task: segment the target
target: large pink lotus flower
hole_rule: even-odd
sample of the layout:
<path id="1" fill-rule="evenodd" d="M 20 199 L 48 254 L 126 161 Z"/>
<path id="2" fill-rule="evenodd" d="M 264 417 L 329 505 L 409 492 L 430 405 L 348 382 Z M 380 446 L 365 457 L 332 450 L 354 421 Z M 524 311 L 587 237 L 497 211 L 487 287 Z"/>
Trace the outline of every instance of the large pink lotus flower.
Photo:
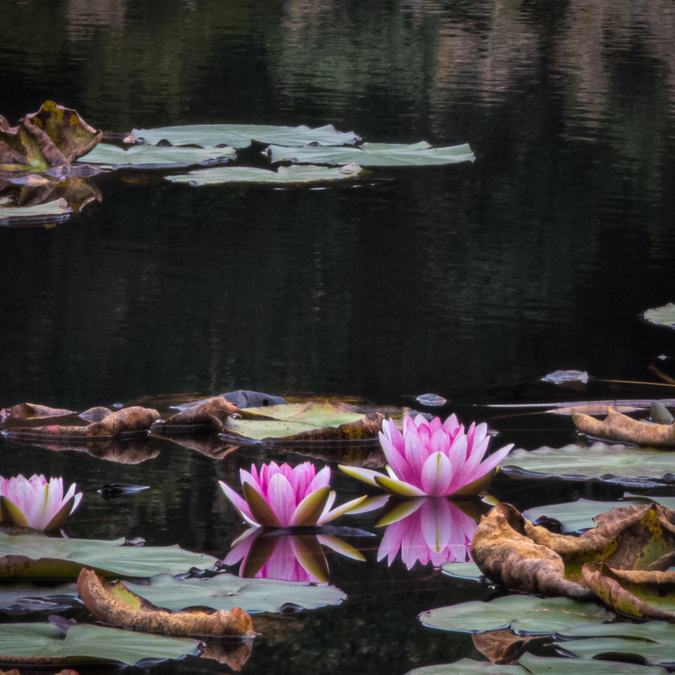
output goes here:
<path id="1" fill-rule="evenodd" d="M 58 528 L 78 506 L 82 498 L 82 493 L 76 493 L 76 483 L 71 484 L 64 496 L 63 481 L 61 477 L 46 478 L 42 475 L 33 475 L 28 479 L 22 475 L 9 478 L 0 477 L 0 520 L 12 522 L 18 526 L 41 530 L 48 530 Z"/>
<path id="2" fill-rule="evenodd" d="M 271 462 L 262 465 L 259 472 L 255 465 L 251 465 L 251 472 L 240 469 L 240 477 L 244 498 L 223 481 L 218 481 L 221 489 L 246 522 L 253 526 L 263 526 L 279 528 L 320 525 L 327 523 L 348 512 L 354 510 L 366 501 L 365 495 L 332 509 L 337 494 L 329 488 L 331 472 L 329 467 L 325 467 L 317 473 L 314 465 L 309 461 L 293 467 L 285 463 L 280 465 Z"/>
<path id="3" fill-rule="evenodd" d="M 393 420 L 384 420 L 379 437 L 387 462 L 387 475 L 369 469 L 340 465 L 341 471 L 372 486 L 380 487 L 394 494 L 407 497 L 435 496 L 467 496 L 477 494 L 485 489 L 497 471 L 498 465 L 512 449 L 513 445 L 507 445 L 484 459 L 490 438 L 486 424 L 471 424 L 467 431 L 454 414 L 443 423 L 438 416 L 429 421 L 421 415 L 404 417 L 402 434 Z"/>
<path id="4" fill-rule="evenodd" d="M 387 525 L 376 556 L 379 561 L 386 557 L 390 567 L 400 552 L 402 561 L 409 571 L 418 562 L 425 565 L 431 562 L 434 567 L 439 567 L 446 562 L 464 562 L 470 559 L 471 542 L 478 523 L 447 498 L 426 497 L 410 500 L 398 505 L 378 522 L 378 526 Z"/>
<path id="5" fill-rule="evenodd" d="M 327 583 L 329 579 L 329 567 L 322 547 L 326 547 L 344 556 L 361 561 L 365 560 L 364 556 L 354 547 L 335 536 L 306 534 L 300 535 L 285 534 L 280 536 L 266 534 L 259 528 L 253 528 L 248 530 L 234 542 L 232 548 L 223 561 L 227 565 L 233 565 L 241 561 L 238 574 L 242 577 L 250 577 L 300 582 Z"/>

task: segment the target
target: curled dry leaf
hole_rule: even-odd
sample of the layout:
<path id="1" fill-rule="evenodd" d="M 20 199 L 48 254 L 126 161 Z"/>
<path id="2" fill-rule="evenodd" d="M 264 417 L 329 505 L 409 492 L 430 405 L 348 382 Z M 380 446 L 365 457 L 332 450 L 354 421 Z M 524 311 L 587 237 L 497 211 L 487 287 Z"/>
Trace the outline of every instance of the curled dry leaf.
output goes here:
<path id="1" fill-rule="evenodd" d="M 228 416 L 239 413 L 239 408 L 228 401 L 222 396 L 217 396 L 202 401 L 175 414 L 164 420 L 157 420 L 152 427 L 153 432 L 164 433 L 194 432 L 201 430 L 218 432 L 222 430 L 224 421 Z"/>
<path id="2" fill-rule="evenodd" d="M 101 579 L 94 571 L 84 568 L 80 572 L 77 582 L 78 594 L 87 608 L 98 620 L 116 627 L 145 632 L 176 636 L 248 637 L 255 635 L 250 615 L 241 608 L 217 611 L 199 608 L 173 612 L 159 608 L 130 591 L 122 582 L 109 583 Z"/>
<path id="3" fill-rule="evenodd" d="M 572 413 L 572 419 L 577 429 L 583 433 L 597 437 L 635 443 L 639 445 L 663 447 L 675 447 L 675 425 L 669 424 L 657 424 L 635 420 L 619 412 L 610 405 L 606 418 L 602 421 L 576 411 Z"/>
<path id="4" fill-rule="evenodd" d="M 658 590 L 670 593 L 675 587 L 675 575 L 658 573 L 672 565 L 675 546 L 675 511 L 658 504 L 637 505 L 614 509 L 596 517 L 597 526 L 578 536 L 557 534 L 531 523 L 509 504 L 500 504 L 481 520 L 474 537 L 471 551 L 475 562 L 487 577 L 512 589 L 526 592 L 566 596 L 579 599 L 588 599 L 596 595 L 614 609 L 635 616 L 675 619 L 675 614 L 647 606 L 639 597 L 657 597 Z"/>
<path id="5" fill-rule="evenodd" d="M 543 642 L 549 638 L 544 637 L 522 636 L 514 634 L 510 629 L 504 629 L 472 634 L 472 639 L 475 649 L 480 652 L 493 664 L 507 664 L 512 663 L 518 659 L 533 641 L 535 644 Z"/>
<path id="6" fill-rule="evenodd" d="M 53 408 L 45 405 L 25 402 L 0 410 L 0 423 L 5 422 L 10 423 L 15 420 L 30 420 L 60 418 L 75 415 L 74 411 L 66 409 Z"/>

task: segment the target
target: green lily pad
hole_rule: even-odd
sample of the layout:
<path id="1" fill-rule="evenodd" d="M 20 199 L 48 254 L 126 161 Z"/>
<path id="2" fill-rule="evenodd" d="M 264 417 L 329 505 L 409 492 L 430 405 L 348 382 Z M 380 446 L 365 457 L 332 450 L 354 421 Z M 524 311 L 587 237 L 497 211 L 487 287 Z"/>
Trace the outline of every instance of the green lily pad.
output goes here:
<path id="1" fill-rule="evenodd" d="M 647 321 L 654 324 L 667 327 L 675 330 L 675 303 L 671 302 L 663 306 L 646 310 L 643 314 L 643 318 Z"/>
<path id="2" fill-rule="evenodd" d="M 30 534 L 9 535 L 0 532 L 0 578 L 76 578 L 82 566 L 90 568 L 105 576 L 136 577 L 150 577 L 162 573 L 176 574 L 188 571 L 192 567 L 210 568 L 215 564 L 216 559 L 208 555 L 193 553 L 176 546 L 123 546 L 124 539 L 112 540 L 64 539 Z"/>
<path id="3" fill-rule="evenodd" d="M 359 440 L 376 437 L 376 430 L 366 427 L 363 414 L 355 412 L 348 407 L 326 403 L 310 403 L 287 404 L 257 408 L 249 408 L 242 412 L 242 418 L 238 419 L 228 416 L 224 428 L 224 436 L 241 437 L 252 441 L 297 442 L 304 440 L 314 442 L 322 440 L 339 441 Z"/>
<path id="4" fill-rule="evenodd" d="M 570 445 L 560 448 L 543 447 L 533 451 L 519 449 L 512 452 L 504 462 L 501 469 L 506 475 L 518 478 L 559 478 L 572 481 L 583 481 L 594 480 L 637 487 L 651 487 L 655 485 L 675 483 L 673 452 L 645 447 L 634 447 L 596 443 L 589 447 Z"/>
<path id="5" fill-rule="evenodd" d="M 41 665 L 90 664 L 109 663 L 133 666 L 146 659 L 179 659 L 191 654 L 197 654 L 200 645 L 199 641 L 123 630 L 95 625 L 79 624 L 70 627 L 65 636 L 60 629 L 49 623 L 16 623 L 2 625 L 0 632 L 0 663 L 20 662 L 23 666 L 32 662 Z"/>
<path id="6" fill-rule="evenodd" d="M 282 147 L 278 145 L 271 145 L 265 150 L 273 163 L 286 162 L 301 164 L 316 164 L 343 165 L 354 163 L 367 167 L 418 166 L 441 165 L 472 161 L 476 158 L 468 144 L 435 148 L 423 141 L 418 143 L 407 144 L 367 143 L 357 147 L 319 147 L 313 146 L 297 148 Z"/>
<path id="7" fill-rule="evenodd" d="M 186 145 L 197 145 L 205 148 L 226 145 L 239 149 L 248 148 L 253 140 L 263 144 L 274 144 L 282 146 L 302 146 L 312 144 L 332 146 L 349 145 L 357 143 L 360 139 L 354 132 L 339 132 L 331 125 L 313 128 L 303 125 L 297 127 L 266 125 L 232 124 L 206 124 L 163 127 L 152 129 L 134 129 L 131 134 L 135 140 L 154 145 L 164 140 L 175 146 Z"/>
<path id="8" fill-rule="evenodd" d="M 581 602 L 562 597 L 540 598 L 524 595 L 507 595 L 488 602 L 472 601 L 422 612 L 418 617 L 423 625 L 440 630 L 475 633 L 510 628 L 515 634 L 547 634 L 560 633 L 571 628 L 590 623 L 597 624 L 613 619 L 613 615 L 603 608 L 588 602 Z"/>
<path id="9" fill-rule="evenodd" d="M 185 174 L 166 176 L 166 180 L 176 183 L 186 183 L 193 186 L 197 186 L 232 183 L 248 183 L 282 185 L 291 185 L 333 182 L 353 179 L 361 173 L 361 167 L 355 165 L 336 168 L 328 168 L 320 166 L 299 166 L 281 167 L 276 171 L 251 167 L 237 166 L 212 168 L 193 171 Z"/>
<path id="10" fill-rule="evenodd" d="M 406 675 L 461 675 L 465 674 L 506 675 L 543 675 L 547 674 L 556 675 L 605 675 L 612 673 L 631 675 L 665 675 L 667 671 L 662 668 L 622 662 L 535 656 L 531 654 L 523 654 L 515 665 L 501 665 L 469 659 L 463 659 L 454 663 L 422 667 L 409 671 Z"/>
<path id="11" fill-rule="evenodd" d="M 658 621 L 651 621 L 641 624 L 619 623 L 590 626 L 582 626 L 565 631 L 560 637 L 576 639 L 559 640 L 555 643 L 557 647 L 580 658 L 600 658 L 604 655 L 631 657 L 653 665 L 661 665 L 671 667 L 675 664 L 675 624 Z"/>
<path id="12" fill-rule="evenodd" d="M 59 198 L 52 201 L 28 206 L 24 206 L 8 205 L 0 200 L 0 225 L 14 225 L 21 224 L 22 221 L 59 222 L 65 220 L 70 217 L 72 210 L 67 201 L 63 198 Z"/>
<path id="13" fill-rule="evenodd" d="M 442 567 L 443 574 L 449 577 L 465 581 L 481 581 L 483 577 L 481 570 L 474 562 L 465 562 L 463 563 L 445 563 Z"/>
<path id="14" fill-rule="evenodd" d="M 607 511 L 635 504 L 645 503 L 645 501 L 653 501 L 669 508 L 675 508 L 675 497 L 650 496 L 643 498 L 638 498 L 622 501 L 596 501 L 582 498 L 572 502 L 553 504 L 532 508 L 523 512 L 523 516 L 534 522 L 542 518 L 554 519 L 560 523 L 564 531 L 571 532 L 579 532 L 595 526 L 594 517 Z"/>
<path id="15" fill-rule="evenodd" d="M 126 586 L 132 591 L 160 607 L 173 610 L 179 610 L 194 606 L 210 607 L 216 610 L 229 610 L 235 607 L 240 607 L 251 613 L 267 612 L 274 613 L 280 612 L 285 606 L 295 606 L 304 609 L 315 609 L 330 605 L 339 605 L 347 596 L 336 587 L 328 585 L 317 586 L 305 583 L 239 577 L 225 573 L 206 579 L 191 578 L 179 581 L 170 575 L 161 575 L 153 577 L 148 584 L 125 582 Z"/>
<path id="16" fill-rule="evenodd" d="M 111 144 L 101 143 L 79 161 L 85 163 L 103 165 L 118 169 L 167 169 L 227 162 L 236 159 L 236 150 L 231 147 L 208 148 L 141 145 L 133 145 L 126 149 Z"/>

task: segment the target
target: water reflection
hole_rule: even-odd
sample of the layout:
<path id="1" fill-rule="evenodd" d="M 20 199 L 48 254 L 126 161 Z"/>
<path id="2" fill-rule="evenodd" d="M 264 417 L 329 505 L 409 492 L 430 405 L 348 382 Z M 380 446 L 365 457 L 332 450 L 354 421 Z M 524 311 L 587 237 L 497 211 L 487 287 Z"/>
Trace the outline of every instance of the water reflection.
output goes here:
<path id="1" fill-rule="evenodd" d="M 400 502 L 379 520 L 377 527 L 386 526 L 377 554 L 378 561 L 385 559 L 390 567 L 399 555 L 406 568 L 410 570 L 417 564 L 438 567 L 447 562 L 464 562 L 471 559 L 470 547 L 480 513 L 487 507 L 477 500 L 454 502 L 444 498 L 426 497 Z"/>
<path id="2" fill-rule="evenodd" d="M 234 542 L 232 548 L 223 561 L 227 565 L 234 565 L 240 562 L 239 576 L 302 582 L 327 583 L 329 579 L 329 567 L 323 547 L 355 560 L 364 561 L 363 555 L 355 548 L 337 536 L 318 534 L 289 534 L 278 532 L 266 532 L 258 528 L 251 528 Z"/>

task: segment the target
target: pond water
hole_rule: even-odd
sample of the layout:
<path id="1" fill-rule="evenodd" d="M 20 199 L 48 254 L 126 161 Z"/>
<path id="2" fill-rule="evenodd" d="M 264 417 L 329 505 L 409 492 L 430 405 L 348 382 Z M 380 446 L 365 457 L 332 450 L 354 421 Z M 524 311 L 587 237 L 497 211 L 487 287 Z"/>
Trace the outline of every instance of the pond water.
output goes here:
<path id="1" fill-rule="evenodd" d="M 132 173 L 94 177 L 104 199 L 56 228 L 0 228 L 0 374 L 0 407 L 26 400 L 79 409 L 168 393 L 208 394 L 244 388 L 296 395 L 350 395 L 382 404 L 415 405 L 415 395 L 438 391 L 467 419 L 488 414 L 471 403 L 667 395 L 674 391 L 596 383 L 579 395 L 536 383 L 537 378 L 560 367 L 587 370 L 597 378 L 655 380 L 648 368 L 659 355 L 675 356 L 675 334 L 640 321 L 640 312 L 675 299 L 675 8 L 671 0 L 645 2 L 492 0 L 359 2 L 318 0 L 113 2 L 73 0 L 57 3 L 16 0 L 0 24 L 0 113 L 13 122 L 49 97 L 76 108 L 88 122 L 109 132 L 187 123 L 333 124 L 372 141 L 471 144 L 477 161 L 453 166 L 378 171 L 371 182 L 317 189 L 212 186 L 198 189 Z M 366 553 L 366 563 L 329 555 L 332 581 L 350 596 L 343 606 L 303 613 L 289 621 L 288 634 L 257 640 L 244 672 L 404 672 L 409 668 L 474 654 L 470 638 L 421 628 L 416 613 L 487 593 L 449 581 L 430 566 L 377 563 L 378 539 L 352 540 Z M 176 544 L 222 557 L 241 528 L 237 517 L 217 489 L 217 478 L 233 481 L 238 468 L 264 458 L 260 451 L 244 450 L 219 460 L 170 445 L 142 464 L 123 464 L 0 441 L 2 474 L 38 471 L 77 480 L 87 493 L 83 505 L 66 529 L 74 537 L 142 536 L 151 544 Z M 492 417 L 491 426 L 526 448 L 563 445 L 573 439 L 569 418 Z M 545 491 L 501 478 L 494 491 L 520 507 L 583 496 L 620 496 L 620 490 L 550 484 Z M 105 501 L 94 491 L 109 482 L 151 485 L 146 493 Z M 222 667 L 202 660 L 175 664 L 175 672 Z M 360 493 L 352 482 L 338 478 L 336 485 L 344 499 Z M 376 516 L 363 516 L 347 522 L 372 531 Z"/>

